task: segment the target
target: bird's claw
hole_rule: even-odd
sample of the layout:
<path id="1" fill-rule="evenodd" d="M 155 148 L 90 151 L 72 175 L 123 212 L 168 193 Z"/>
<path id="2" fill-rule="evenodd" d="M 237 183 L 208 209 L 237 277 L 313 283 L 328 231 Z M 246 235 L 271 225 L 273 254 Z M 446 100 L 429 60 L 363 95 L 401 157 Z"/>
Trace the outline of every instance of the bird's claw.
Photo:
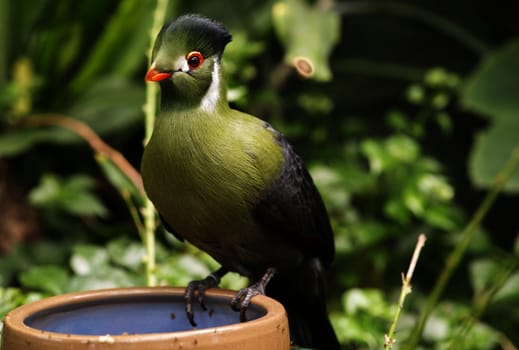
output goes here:
<path id="1" fill-rule="evenodd" d="M 236 294 L 231 301 L 231 306 L 233 310 L 240 312 L 240 321 L 245 323 L 246 319 L 246 312 L 252 298 L 257 295 L 265 295 L 265 289 L 270 280 L 276 273 L 277 269 L 272 267 L 267 269 L 265 273 L 259 281 L 248 287 L 240 289 Z"/>
<path id="2" fill-rule="evenodd" d="M 197 325 L 194 319 L 193 303 L 193 299 L 195 295 L 199 304 L 205 312 L 206 309 L 205 302 L 205 292 L 206 290 L 217 286 L 219 282 L 219 278 L 213 274 L 211 274 L 203 280 L 194 281 L 190 282 L 186 288 L 184 293 L 185 307 L 186 314 L 189 321 L 192 326 L 196 327 Z"/>
<path id="3" fill-rule="evenodd" d="M 231 301 L 231 306 L 234 311 L 240 311 L 240 322 L 244 322 L 247 321 L 246 314 L 247 309 L 250 304 L 252 298 L 257 295 L 265 295 L 263 287 L 257 283 L 249 287 L 243 288 L 238 291 Z"/>

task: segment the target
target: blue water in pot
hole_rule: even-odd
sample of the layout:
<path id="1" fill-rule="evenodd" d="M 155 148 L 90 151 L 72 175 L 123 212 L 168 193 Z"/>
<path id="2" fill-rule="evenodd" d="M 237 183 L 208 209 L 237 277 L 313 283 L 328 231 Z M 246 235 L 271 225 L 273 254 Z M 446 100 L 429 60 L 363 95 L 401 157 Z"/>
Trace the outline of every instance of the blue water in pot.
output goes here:
<path id="1" fill-rule="evenodd" d="M 186 317 L 183 297 L 176 295 L 165 295 L 163 296 L 151 296 L 111 297 L 94 301 L 78 302 L 43 310 L 27 317 L 24 323 L 30 327 L 46 331 L 68 334 L 85 335 L 125 335 L 184 331 L 196 329 L 209 328 L 239 323 L 239 314 L 231 309 L 229 299 L 207 296 L 205 300 L 207 310 L 203 310 L 196 301 L 193 303 L 197 327 L 193 328 Z M 251 304 L 247 312 L 247 320 L 254 320 L 265 315 L 266 311 L 259 306 Z"/>

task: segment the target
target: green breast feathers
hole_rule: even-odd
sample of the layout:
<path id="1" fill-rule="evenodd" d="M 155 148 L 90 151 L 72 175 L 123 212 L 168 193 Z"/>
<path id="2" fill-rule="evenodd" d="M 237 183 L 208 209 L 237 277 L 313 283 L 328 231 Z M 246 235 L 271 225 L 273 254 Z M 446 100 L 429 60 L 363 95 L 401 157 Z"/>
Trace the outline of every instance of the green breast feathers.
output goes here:
<path id="1" fill-rule="evenodd" d="M 268 189 L 280 173 L 283 163 L 282 149 L 277 144 L 274 136 L 261 120 L 228 108 L 224 116 L 196 111 L 169 113 L 159 116 L 152 139 L 146 148 L 142 162 L 143 178 L 147 192 L 162 216 L 167 218 L 174 231 L 196 236 L 207 235 L 224 229 L 231 231 L 234 226 L 243 228 L 253 223 L 250 217 L 251 208 L 260 200 L 264 189 Z M 212 239 L 209 237 L 198 237 L 202 239 Z"/>

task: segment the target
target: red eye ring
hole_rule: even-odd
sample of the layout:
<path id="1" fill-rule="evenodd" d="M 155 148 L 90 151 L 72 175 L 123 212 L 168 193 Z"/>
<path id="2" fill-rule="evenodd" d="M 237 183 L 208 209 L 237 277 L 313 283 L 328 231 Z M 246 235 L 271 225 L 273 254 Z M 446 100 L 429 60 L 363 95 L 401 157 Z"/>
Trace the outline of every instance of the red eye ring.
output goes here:
<path id="1" fill-rule="evenodd" d="M 186 56 L 186 60 L 190 69 L 195 69 L 199 67 L 203 63 L 204 59 L 203 55 L 200 52 L 196 51 L 190 51 Z"/>

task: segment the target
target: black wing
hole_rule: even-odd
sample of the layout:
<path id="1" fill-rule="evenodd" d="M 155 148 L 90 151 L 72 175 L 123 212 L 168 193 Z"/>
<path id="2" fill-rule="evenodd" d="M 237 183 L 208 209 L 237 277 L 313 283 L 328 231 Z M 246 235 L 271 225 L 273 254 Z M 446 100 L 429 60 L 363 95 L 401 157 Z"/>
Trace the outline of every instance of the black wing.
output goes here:
<path id="1" fill-rule="evenodd" d="M 279 177 L 268 190 L 254 209 L 254 216 L 258 223 L 271 232 L 279 232 L 286 236 L 290 242 L 301 249 L 306 257 L 318 257 L 326 267 L 333 261 L 335 252 L 333 234 L 326 209 L 321 197 L 311 177 L 302 160 L 294 151 L 292 147 L 285 139 L 282 134 L 266 123 L 266 127 L 271 130 L 284 153 L 285 164 Z"/>

